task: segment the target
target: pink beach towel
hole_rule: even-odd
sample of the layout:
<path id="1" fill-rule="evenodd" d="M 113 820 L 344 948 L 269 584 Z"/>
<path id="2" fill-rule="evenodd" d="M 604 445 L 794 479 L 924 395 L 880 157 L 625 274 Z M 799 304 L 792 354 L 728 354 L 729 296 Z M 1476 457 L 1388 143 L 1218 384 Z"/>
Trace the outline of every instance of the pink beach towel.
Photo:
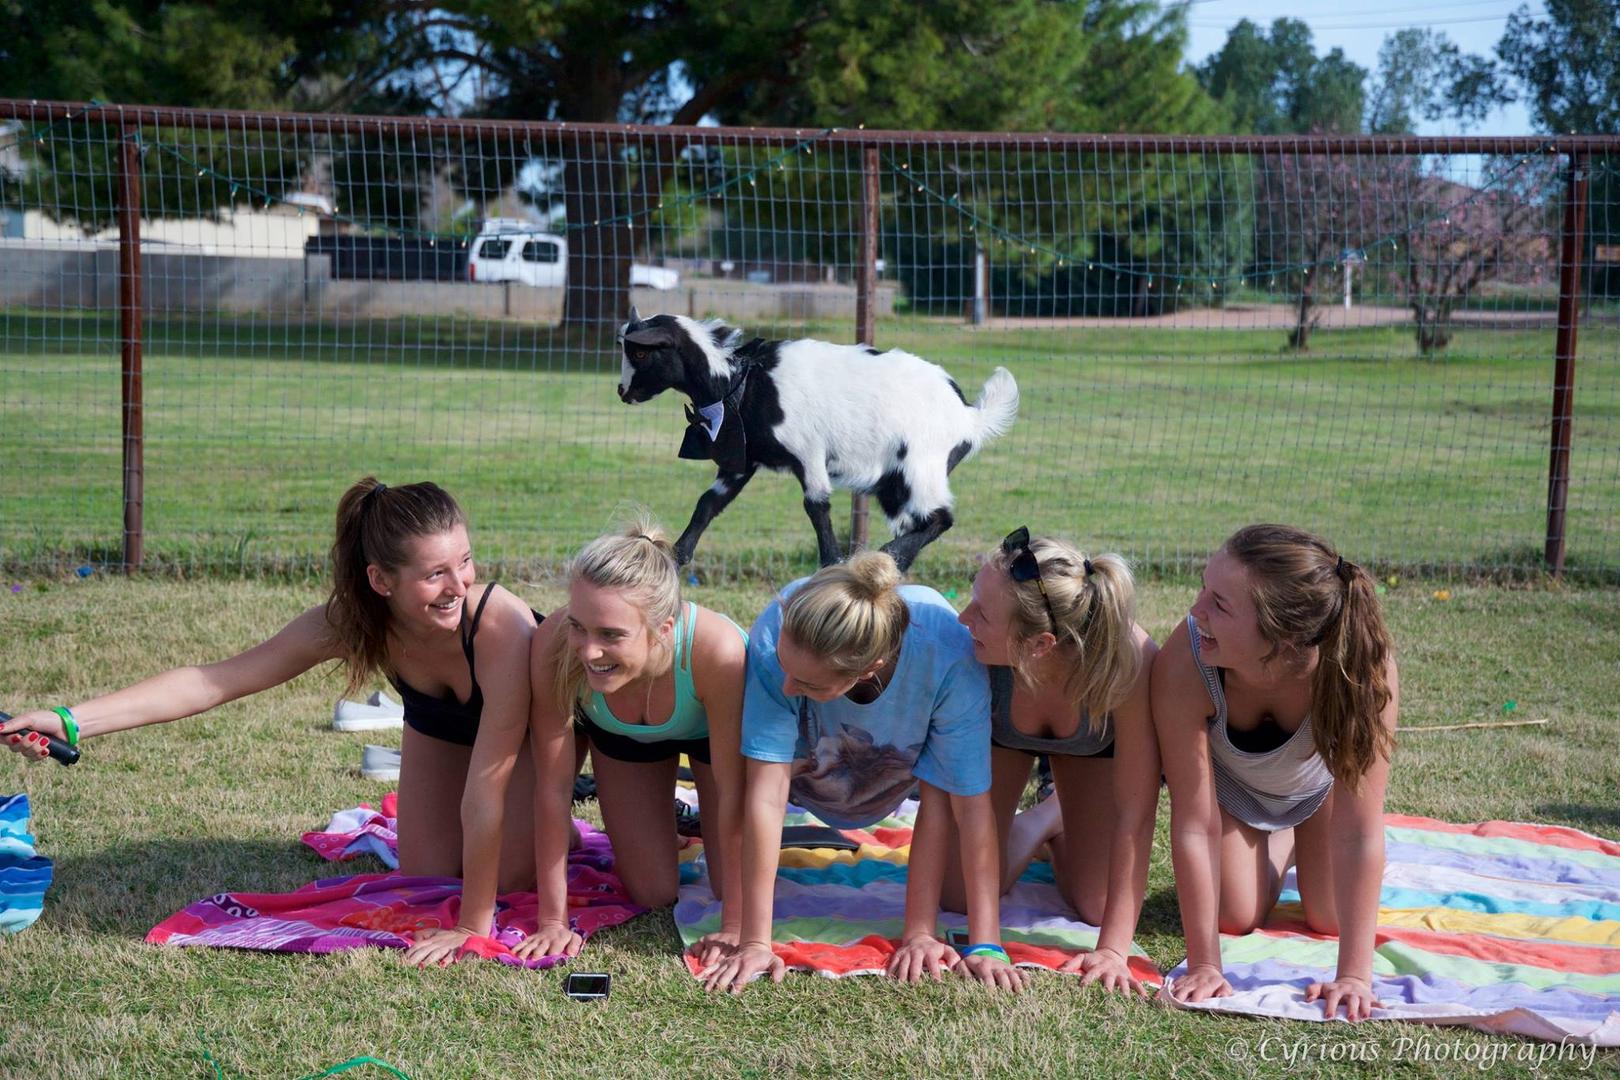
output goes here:
<path id="1" fill-rule="evenodd" d="M 145 940 L 155 944 L 236 948 L 286 952 L 325 953 L 368 946 L 404 949 L 411 945 L 418 930 L 455 926 L 459 911 L 461 881 L 455 878 L 415 877 L 384 872 L 322 879 L 288 893 L 221 893 L 192 904 L 153 927 Z M 571 927 L 583 937 L 624 922 L 645 910 L 631 902 L 613 871 L 612 850 L 606 835 L 576 820 L 583 842 L 570 856 L 567 874 Z M 331 862 L 372 854 L 396 867 L 395 795 L 389 794 L 380 813 L 365 806 L 336 813 L 327 831 L 306 833 L 303 841 Z M 510 951 L 537 927 L 537 898 L 531 891 L 499 897 L 493 935 L 469 940 L 460 952 L 528 968 L 549 968 L 565 961 L 565 956 L 519 958 Z"/>

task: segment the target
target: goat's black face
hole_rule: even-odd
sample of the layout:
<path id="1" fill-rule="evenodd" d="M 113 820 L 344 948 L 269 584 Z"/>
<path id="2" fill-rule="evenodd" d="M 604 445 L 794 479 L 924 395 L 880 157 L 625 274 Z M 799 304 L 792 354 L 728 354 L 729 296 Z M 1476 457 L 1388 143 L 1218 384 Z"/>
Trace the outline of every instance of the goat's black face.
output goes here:
<path id="1" fill-rule="evenodd" d="M 647 401 L 665 390 L 681 385 L 684 372 L 679 346 L 682 332 L 669 316 L 656 316 L 645 322 L 640 321 L 632 309 L 631 319 L 624 328 L 622 337 L 623 361 L 617 392 L 622 401 L 631 404 Z"/>

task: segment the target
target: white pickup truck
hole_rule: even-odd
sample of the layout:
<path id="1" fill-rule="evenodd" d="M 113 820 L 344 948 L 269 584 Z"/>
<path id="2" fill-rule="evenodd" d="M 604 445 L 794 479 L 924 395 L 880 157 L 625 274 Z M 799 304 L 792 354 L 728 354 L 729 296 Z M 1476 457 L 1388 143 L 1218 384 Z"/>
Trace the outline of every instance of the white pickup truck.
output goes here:
<path id="1" fill-rule="evenodd" d="M 532 223 L 516 219 L 496 219 L 485 221 L 469 252 L 467 267 L 468 281 L 482 283 L 513 281 L 536 287 L 561 287 L 565 284 L 568 254 L 566 238 L 557 234 L 541 231 Z M 679 286 L 679 273 L 674 270 L 632 263 L 630 286 L 669 290 Z"/>

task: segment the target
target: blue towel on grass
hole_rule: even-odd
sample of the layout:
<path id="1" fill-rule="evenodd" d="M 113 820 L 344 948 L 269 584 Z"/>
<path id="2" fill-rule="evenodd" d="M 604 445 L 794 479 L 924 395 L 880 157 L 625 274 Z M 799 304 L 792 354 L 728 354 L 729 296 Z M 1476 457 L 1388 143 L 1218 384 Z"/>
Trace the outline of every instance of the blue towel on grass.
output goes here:
<path id="1" fill-rule="evenodd" d="M 38 855 L 35 848 L 35 837 L 29 832 L 30 808 L 26 794 L 0 796 L 0 933 L 16 933 L 30 926 L 41 914 L 45 892 L 52 882 L 52 860 Z"/>

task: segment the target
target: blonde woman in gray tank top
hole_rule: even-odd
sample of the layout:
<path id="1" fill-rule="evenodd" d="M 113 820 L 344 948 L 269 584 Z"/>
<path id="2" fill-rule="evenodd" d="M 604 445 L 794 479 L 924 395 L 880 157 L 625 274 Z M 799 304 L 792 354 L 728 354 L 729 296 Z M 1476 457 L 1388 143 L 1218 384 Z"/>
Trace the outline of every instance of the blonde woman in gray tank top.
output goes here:
<path id="1" fill-rule="evenodd" d="M 1157 645 L 1135 621 L 1135 587 L 1129 567 L 1118 554 L 1091 556 L 1061 540 L 1031 537 L 1020 527 L 987 557 L 974 579 L 971 600 L 958 619 L 972 633 L 974 657 L 991 669 L 991 790 L 1002 860 L 1002 892 L 1010 889 L 1041 847 L 1049 848 L 1059 891 L 1084 921 L 1101 927 L 1096 950 L 1076 955 L 1062 967 L 1109 989 L 1146 994 L 1126 964 L 1145 892 L 1159 786 L 1160 762 L 1149 710 L 1149 673 Z M 1054 794 L 1021 814 L 1016 810 L 1038 754 L 1046 754 L 1053 770 Z M 965 897 L 959 860 L 953 857 L 945 878 L 943 905 L 962 911 Z"/>
<path id="2" fill-rule="evenodd" d="M 1238 531 L 1209 559 L 1197 601 L 1155 660 L 1152 676 L 1152 713 L 1172 800 L 1172 853 L 1188 955 L 1188 973 L 1169 989 L 1176 1000 L 1195 1002 L 1232 993 L 1221 967 L 1219 933 L 1247 934 L 1260 925 L 1275 906 L 1287 866 L 1295 864 L 1306 921 L 1314 931 L 1340 937 L 1335 977 L 1306 988 L 1305 1001 L 1321 1001 L 1325 1014 L 1365 1020 L 1377 1005 L 1371 990 L 1374 932 L 1384 859 L 1383 808 L 1398 705 L 1397 668 L 1371 577 L 1318 537 L 1283 525 L 1254 525 Z"/>

